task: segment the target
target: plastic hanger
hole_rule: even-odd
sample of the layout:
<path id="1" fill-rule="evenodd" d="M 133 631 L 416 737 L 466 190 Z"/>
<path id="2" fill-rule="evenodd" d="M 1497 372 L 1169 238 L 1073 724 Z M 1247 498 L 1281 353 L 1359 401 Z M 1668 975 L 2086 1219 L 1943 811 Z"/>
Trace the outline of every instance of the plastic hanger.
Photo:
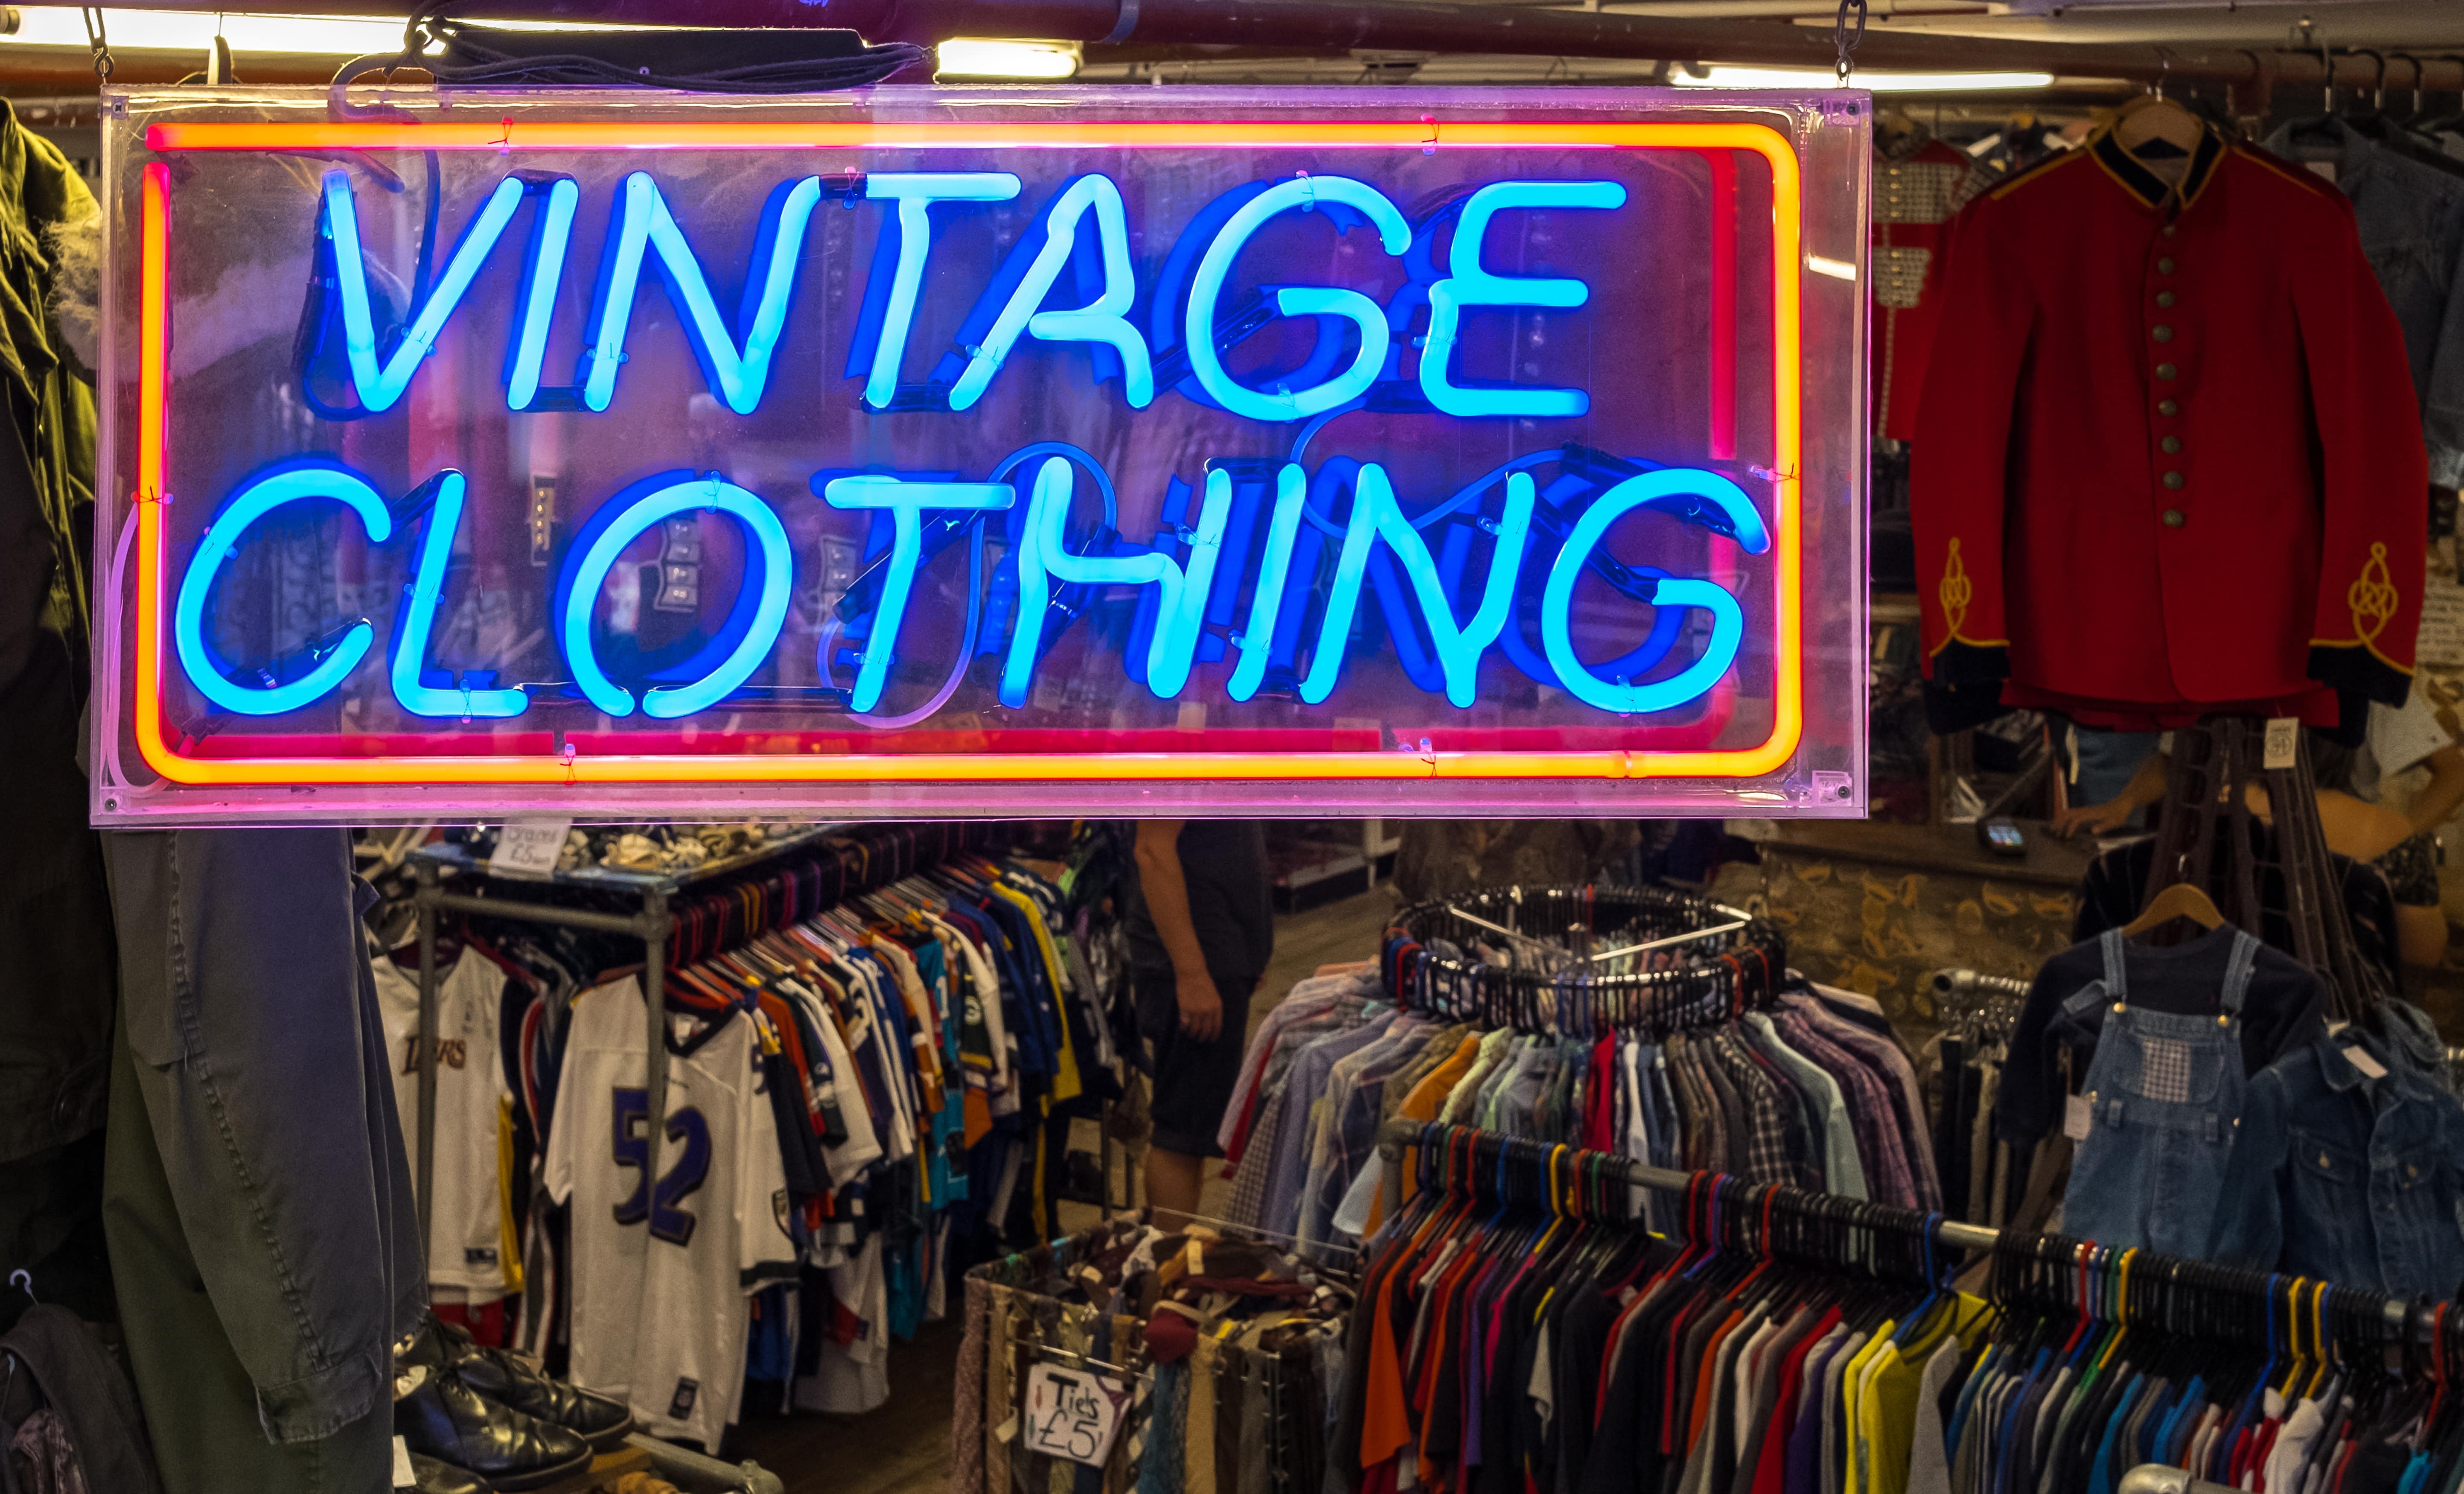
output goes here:
<path id="1" fill-rule="evenodd" d="M 2134 156 L 2188 155 L 2194 151 L 2206 134 L 2206 124 L 2187 107 L 2157 91 L 2135 98 L 2121 107 L 2112 129 L 2116 144 Z M 2160 144 L 2170 149 L 2152 152 L 2149 147 Z"/>
<path id="2" fill-rule="evenodd" d="M 2190 882 L 2175 882 L 2161 890 L 2140 914 L 2119 931 L 2124 939 L 2134 938 L 2176 918 L 2187 918 L 2210 931 L 2222 926 L 2227 921 L 2206 890 Z"/>

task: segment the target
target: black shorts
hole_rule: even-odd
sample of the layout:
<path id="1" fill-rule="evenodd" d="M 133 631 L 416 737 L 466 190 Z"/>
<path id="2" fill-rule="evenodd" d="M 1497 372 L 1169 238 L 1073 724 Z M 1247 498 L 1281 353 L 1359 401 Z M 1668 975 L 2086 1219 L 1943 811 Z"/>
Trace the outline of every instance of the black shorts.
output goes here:
<path id="1" fill-rule="evenodd" d="M 1217 1136 L 1237 1082 L 1243 1055 L 1248 1008 L 1255 981 L 1216 984 L 1223 1008 L 1221 1033 L 1211 1043 L 1194 1039 L 1181 1028 L 1175 981 L 1169 976 L 1139 976 L 1136 985 L 1138 1026 L 1151 1055 L 1153 1146 L 1177 1154 L 1202 1157 L 1221 1156 Z"/>

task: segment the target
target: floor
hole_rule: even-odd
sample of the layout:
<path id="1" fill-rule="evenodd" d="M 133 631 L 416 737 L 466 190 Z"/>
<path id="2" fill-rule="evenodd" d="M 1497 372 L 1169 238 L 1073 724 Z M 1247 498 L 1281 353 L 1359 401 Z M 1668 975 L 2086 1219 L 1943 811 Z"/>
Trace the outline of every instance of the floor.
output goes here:
<path id="1" fill-rule="evenodd" d="M 882 1409 L 860 1417 L 807 1415 L 752 1422 L 741 1429 L 727 1450 L 729 1461 L 751 1460 L 780 1477 L 787 1494 L 938 1494 L 948 1483 L 948 1438 L 960 1325 L 954 1319 L 925 1327 L 914 1343 L 894 1345 L 890 1359 L 891 1397 Z M 1249 1013 L 1252 1031 L 1282 994 L 1322 965 L 1374 958 L 1382 927 L 1397 906 L 1390 888 L 1380 888 L 1277 919 L 1277 948 Z M 1219 1215 L 1229 1193 L 1229 1182 L 1210 1177 L 1202 1209 Z M 1097 1217 L 1092 1208 L 1066 1204 L 1061 1211 L 1064 1228 L 1080 1228 Z M 1093 1123 L 1082 1123 L 1075 1146 L 1094 1151 L 1099 1140 Z M 1126 1187 L 1127 1157 L 1116 1148 L 1115 1188 Z"/>

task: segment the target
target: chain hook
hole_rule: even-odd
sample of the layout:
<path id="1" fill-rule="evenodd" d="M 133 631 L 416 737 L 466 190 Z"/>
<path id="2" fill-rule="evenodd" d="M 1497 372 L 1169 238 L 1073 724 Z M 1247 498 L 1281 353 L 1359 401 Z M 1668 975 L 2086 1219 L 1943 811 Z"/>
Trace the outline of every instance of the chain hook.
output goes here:
<path id="1" fill-rule="evenodd" d="M 89 41 L 94 70 L 100 83 L 108 85 L 116 65 L 108 45 L 103 16 L 100 8 L 84 7 L 79 10 Z"/>
<path id="2" fill-rule="evenodd" d="M 1861 42 L 1867 25 L 1867 0 L 1840 0 L 1835 22 L 1836 72 L 1840 86 L 1847 86 L 1853 72 L 1853 54 Z M 1854 31 L 1849 28 L 1849 16 L 1853 8 L 1856 20 Z"/>

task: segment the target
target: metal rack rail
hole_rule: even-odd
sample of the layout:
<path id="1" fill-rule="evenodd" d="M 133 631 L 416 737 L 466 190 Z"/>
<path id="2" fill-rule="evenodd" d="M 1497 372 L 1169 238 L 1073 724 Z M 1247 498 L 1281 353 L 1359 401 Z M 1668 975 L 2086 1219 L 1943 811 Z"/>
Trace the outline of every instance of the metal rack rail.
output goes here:
<path id="1" fill-rule="evenodd" d="M 1394 1219 L 1402 1209 L 1403 1153 L 1419 1143 L 1426 1128 L 1421 1122 L 1403 1120 L 1387 1122 L 1378 1134 L 1378 1150 L 1382 1163 L 1383 1218 Z M 1956 1251 L 1991 1252 L 2003 1242 L 2008 1232 L 1909 1211 L 1902 1211 L 1911 1227 L 1929 1229 L 1933 1241 Z M 1612 1157 L 1608 1160 L 1622 1169 L 1624 1182 L 1666 1193 L 1684 1193 L 1706 1174 L 1653 1167 L 1629 1158 Z M 2387 1298 L 2383 1308 L 2387 1323 L 2411 1336 L 2434 1329 L 2434 1307 L 2414 1304 L 2398 1298 Z"/>
<path id="2" fill-rule="evenodd" d="M 451 912 L 628 935 L 643 940 L 646 951 L 643 978 L 648 1030 L 648 1113 L 663 1117 L 669 1066 L 663 1027 L 666 945 L 673 927 L 670 900 L 692 885 L 743 872 L 808 848 L 840 826 L 830 823 L 812 826 L 755 850 L 685 868 L 658 872 L 592 867 L 526 879 L 495 874 L 464 846 L 451 843 L 424 848 L 409 857 L 420 964 L 417 1056 L 417 1112 L 414 1142 L 415 1193 L 423 1242 L 431 1229 L 438 1024 L 435 949 L 440 916 Z M 446 890 L 447 879 L 464 879 L 492 888 L 527 886 L 618 894 L 640 898 L 639 907 L 629 915 L 568 906 L 493 892 L 486 895 Z M 663 1126 L 648 1127 L 645 1175 L 658 1177 Z"/>

